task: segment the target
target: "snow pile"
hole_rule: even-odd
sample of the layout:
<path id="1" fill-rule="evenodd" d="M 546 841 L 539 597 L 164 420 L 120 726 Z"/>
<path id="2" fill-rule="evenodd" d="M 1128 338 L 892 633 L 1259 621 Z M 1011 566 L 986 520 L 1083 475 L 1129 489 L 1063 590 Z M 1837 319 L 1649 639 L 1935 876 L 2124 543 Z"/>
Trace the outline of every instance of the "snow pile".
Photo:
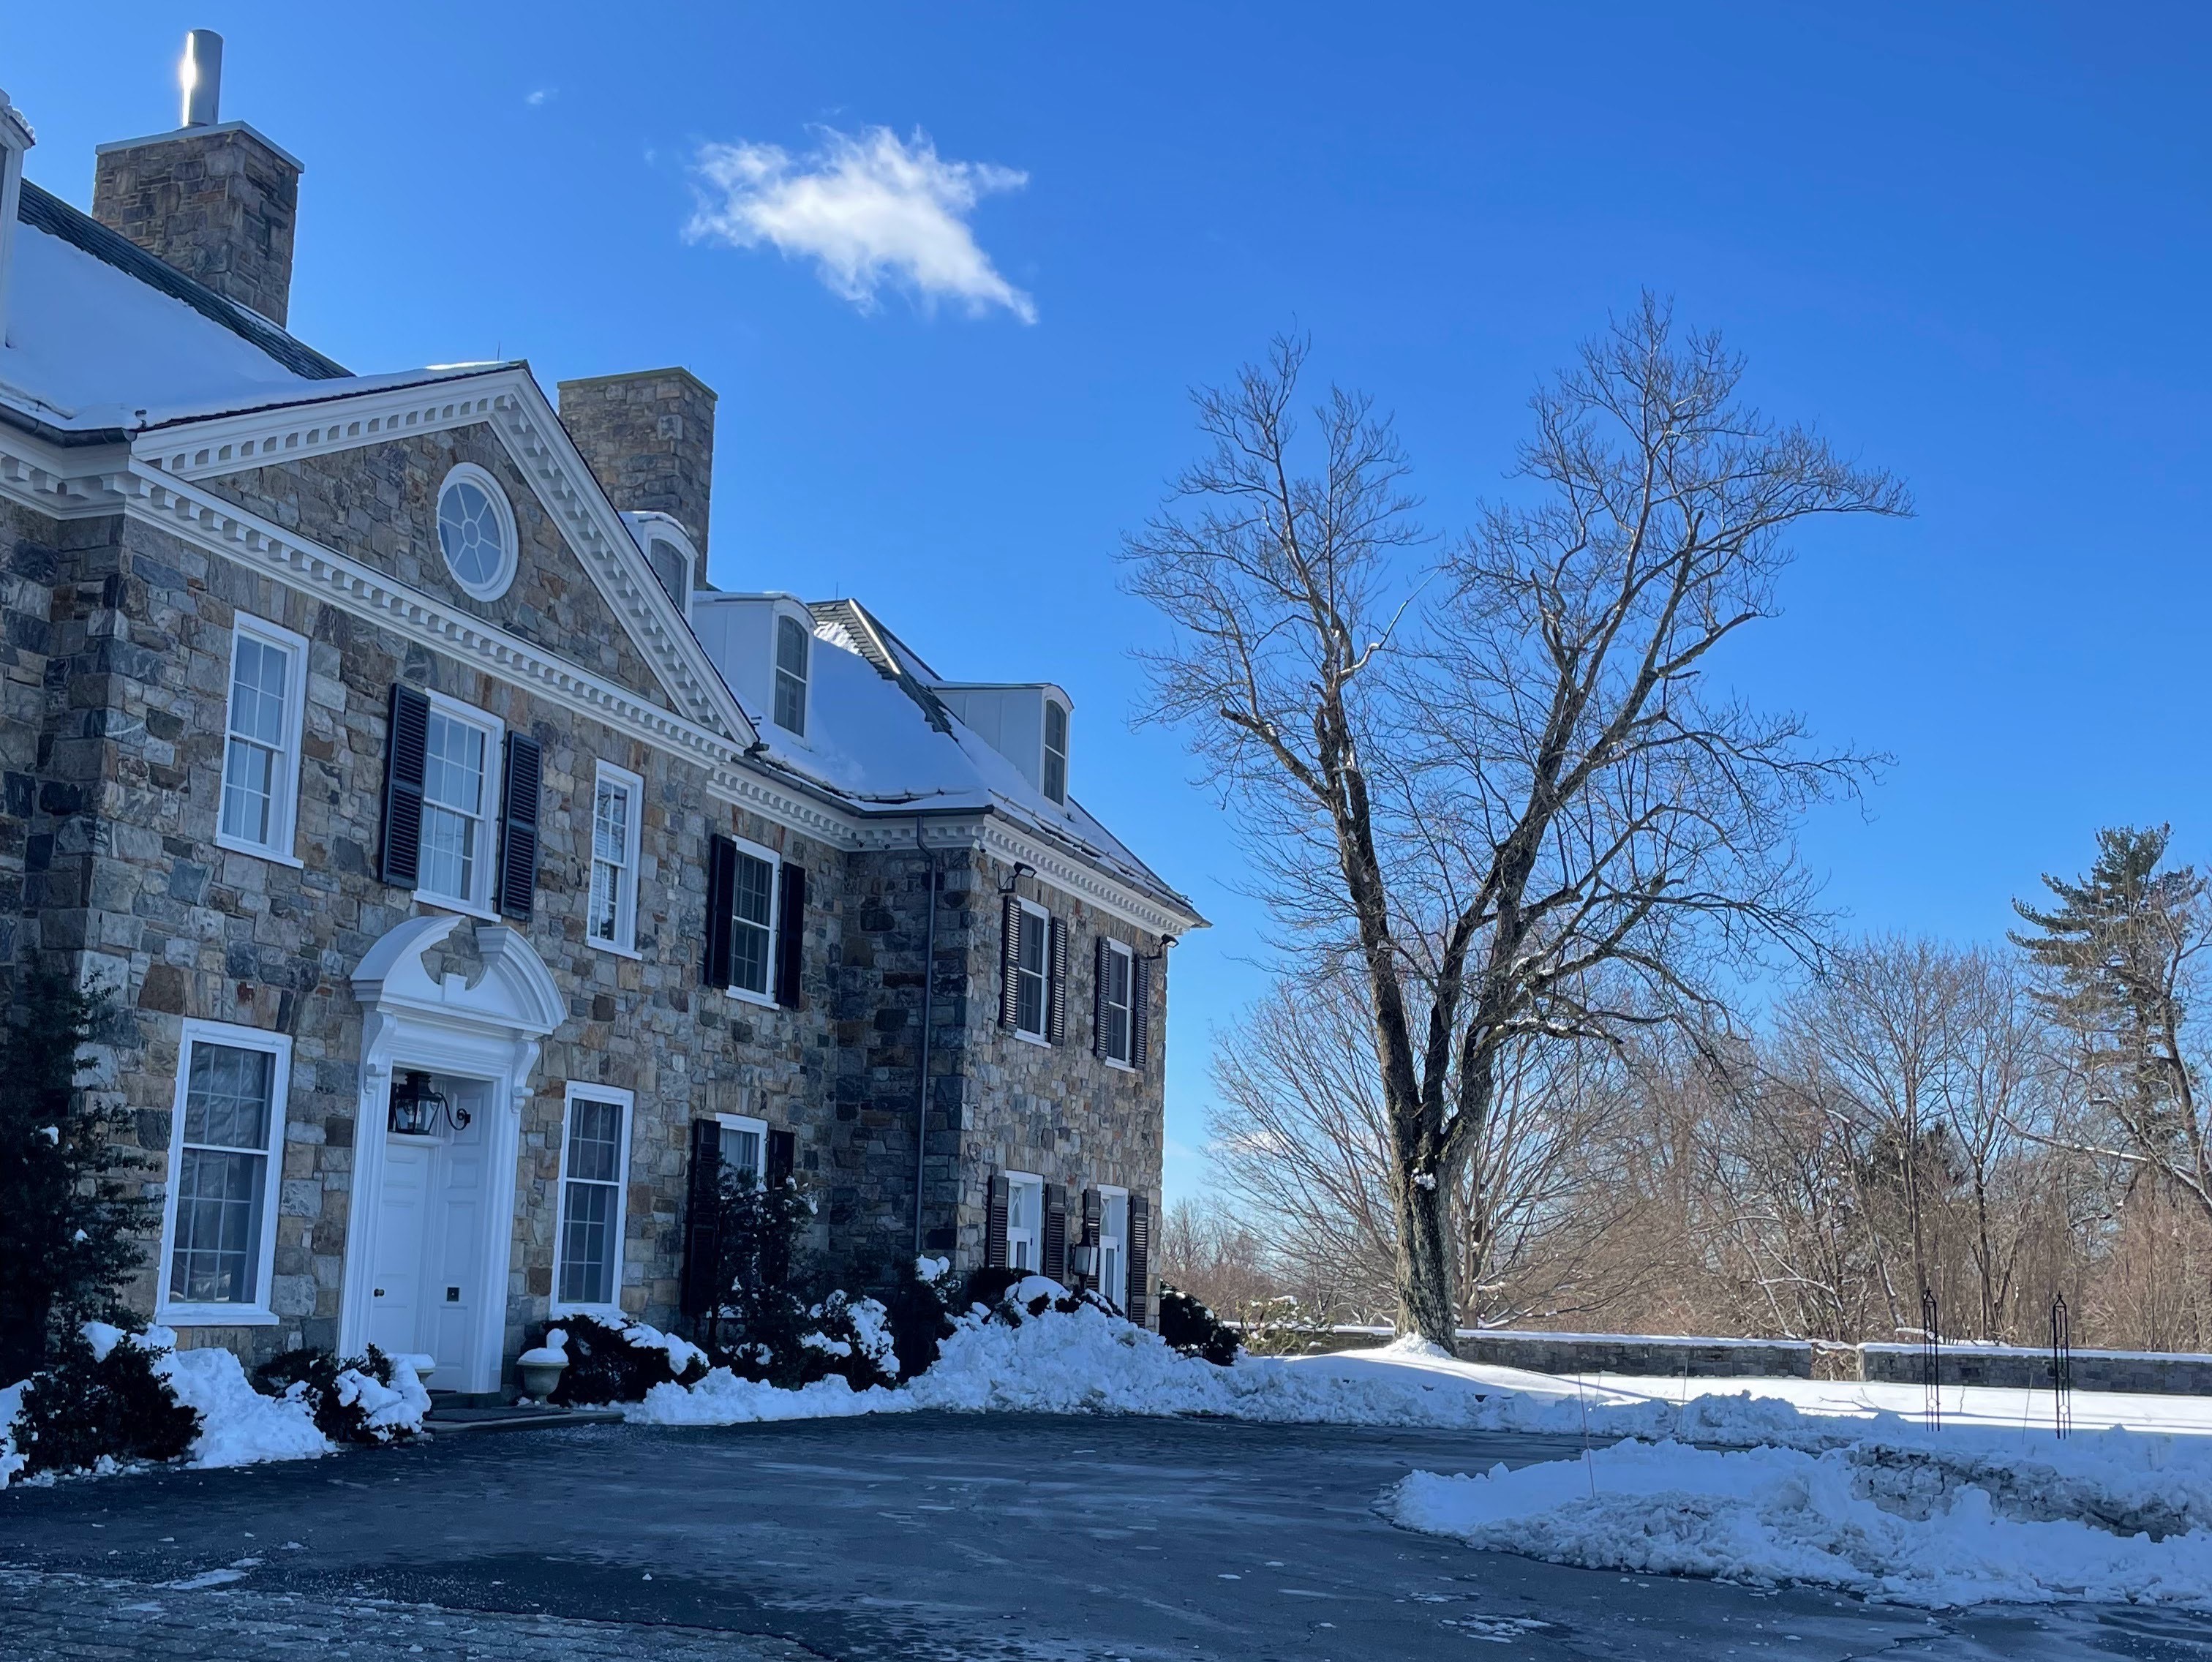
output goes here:
<path id="1" fill-rule="evenodd" d="M 347 1368 L 337 1375 L 337 1388 L 339 1403 L 348 1408 L 358 1407 L 363 1416 L 363 1427 L 377 1441 L 389 1441 L 397 1437 L 419 1434 L 430 1406 L 428 1393 L 421 1382 L 410 1355 L 390 1357 L 392 1378 L 388 1385 L 356 1368 Z"/>
<path id="2" fill-rule="evenodd" d="M 704 1367 L 709 1361 L 705 1350 L 678 1336 L 665 1333 L 641 1321 L 631 1320 L 623 1327 L 623 1336 L 629 1344 L 638 1348 L 660 1350 L 667 1358 L 671 1372 L 679 1377 L 695 1364 Z M 555 1339 L 556 1330 L 547 1335 L 548 1344 L 557 1348 Z M 561 1340 L 565 1342 L 566 1334 L 560 1334 Z"/>
<path id="3" fill-rule="evenodd" d="M 726 1368 L 717 1368 L 690 1386 L 665 1382 L 650 1389 L 642 1402 L 621 1405 L 624 1416 L 629 1422 L 665 1425 L 724 1425 L 818 1417 L 845 1417 L 872 1413 L 906 1411 L 922 1406 L 910 1392 L 878 1388 L 855 1393 L 842 1375 L 831 1375 L 793 1391 L 739 1378 Z"/>
<path id="4" fill-rule="evenodd" d="M 1765 1586 L 1804 1582 L 1893 1602 L 1936 1608 L 1990 1601 L 2041 1603 L 2069 1598 L 2212 1606 L 2212 1462 L 2177 1456 L 2166 1440 L 2118 1434 L 2060 1445 L 2046 1438 L 2031 1458 L 1993 1443 L 1955 1448 L 1866 1440 L 1820 1452 L 1764 1446 L 1733 1452 L 1632 1440 L 1573 1459 L 1471 1476 L 1415 1471 L 1383 1498 L 1384 1513 L 1405 1527 L 1559 1562 L 1622 1571 L 1713 1576 Z"/>
<path id="5" fill-rule="evenodd" d="M 21 1399 L 28 1381 L 20 1381 L 0 1390 L 0 1490 L 3 1490 L 27 1463 L 27 1458 L 18 1452 L 14 1439 L 15 1424 L 21 1407 Z"/>
<path id="6" fill-rule="evenodd" d="M 269 1460 L 313 1458 L 331 1452 L 333 1446 L 315 1425 L 311 1409 L 303 1400 L 264 1396 L 253 1388 L 234 1352 L 216 1346 L 176 1352 L 173 1330 L 156 1325 L 131 1341 L 156 1353 L 153 1365 L 181 1403 L 199 1412 L 202 1425 L 190 1451 L 190 1464 L 201 1467 L 228 1467 Z M 86 1335 L 100 1355 L 123 1334 L 107 1328 L 105 1345 L 92 1333 L 95 1324 L 87 1325 Z"/>

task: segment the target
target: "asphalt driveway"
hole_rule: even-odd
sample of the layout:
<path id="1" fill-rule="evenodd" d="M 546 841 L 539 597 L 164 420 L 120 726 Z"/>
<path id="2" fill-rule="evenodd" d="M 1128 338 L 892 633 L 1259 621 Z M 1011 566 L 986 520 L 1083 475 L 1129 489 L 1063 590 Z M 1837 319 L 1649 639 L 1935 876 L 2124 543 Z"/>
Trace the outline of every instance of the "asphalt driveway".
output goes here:
<path id="1" fill-rule="evenodd" d="M 1569 1446 L 1533 1438 L 1186 1421 L 927 1414 L 702 1430 L 592 1426 L 514 1434 L 447 1435 L 427 1446 L 228 1471 L 167 1471 L 0 1494 L 0 1654 L 10 1658 L 553 1658 L 1106 1659 L 1432 1658 L 1496 1644 L 1530 1658 L 1675 1658 L 2212 1659 L 2212 1621 L 2125 1610 L 1996 1611 L 1932 1616 L 1838 1598 L 1564 1569 L 1400 1531 L 1372 1513 L 1376 1495 L 1411 1467 L 1458 1471 L 1553 1456 Z"/>

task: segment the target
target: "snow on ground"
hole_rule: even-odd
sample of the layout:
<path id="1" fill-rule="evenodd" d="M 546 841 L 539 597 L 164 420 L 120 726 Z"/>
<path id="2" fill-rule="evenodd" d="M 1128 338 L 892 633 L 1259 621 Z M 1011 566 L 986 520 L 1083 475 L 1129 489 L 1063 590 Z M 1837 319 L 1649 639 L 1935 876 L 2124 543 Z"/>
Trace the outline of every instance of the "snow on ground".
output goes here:
<path id="1" fill-rule="evenodd" d="M 1415 1471 L 1383 1498 L 1382 1511 L 1404 1527 L 1553 1562 L 1618 1571 L 1713 1576 L 1759 1585 L 1814 1584 L 1890 1602 L 1938 1608 L 1990 1601 L 2034 1603 L 2072 1599 L 2212 1607 L 2212 1460 L 2199 1457 L 2166 1465 L 2169 1440 L 2112 1432 L 2061 1443 L 2046 1434 L 2033 1449 L 1972 1447 L 1990 1434 L 1961 1434 L 1970 1442 L 1915 1446 L 1871 1439 L 1817 1452 L 1769 1446 L 1730 1452 L 1629 1440 L 1583 1457 L 1472 1476 Z"/>

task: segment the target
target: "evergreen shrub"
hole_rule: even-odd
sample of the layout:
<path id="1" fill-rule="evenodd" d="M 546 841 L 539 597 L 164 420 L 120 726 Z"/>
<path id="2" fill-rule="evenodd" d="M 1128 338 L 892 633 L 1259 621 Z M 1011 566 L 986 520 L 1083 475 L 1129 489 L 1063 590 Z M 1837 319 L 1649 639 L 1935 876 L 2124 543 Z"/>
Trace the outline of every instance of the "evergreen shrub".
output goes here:
<path id="1" fill-rule="evenodd" d="M 343 1375 L 356 1373 L 390 1390 L 395 1373 L 391 1358 L 372 1343 L 363 1356 L 342 1360 L 328 1350 L 304 1346 L 282 1354 L 258 1367 L 251 1377 L 257 1390 L 270 1397 L 295 1396 L 307 1404 L 315 1423 L 323 1434 L 337 1443 L 383 1443 L 413 1435 L 410 1427 L 371 1424 L 371 1405 L 357 1390 L 348 1389 Z"/>
<path id="2" fill-rule="evenodd" d="M 13 1437 L 28 1473 L 95 1469 L 103 1458 L 115 1462 L 173 1460 L 188 1452 L 201 1427 L 200 1414 L 179 1402 L 168 1381 L 154 1367 L 161 1350 L 145 1347 L 136 1336 L 106 1329 L 104 1355 L 82 1330 L 71 1330 L 52 1342 L 49 1365 L 33 1375 L 23 1394 Z"/>
<path id="3" fill-rule="evenodd" d="M 1162 1339 L 1179 1352 L 1224 1367 L 1234 1365 L 1239 1348 L 1238 1337 L 1201 1300 L 1164 1282 L 1160 1286 L 1158 1331 Z"/>

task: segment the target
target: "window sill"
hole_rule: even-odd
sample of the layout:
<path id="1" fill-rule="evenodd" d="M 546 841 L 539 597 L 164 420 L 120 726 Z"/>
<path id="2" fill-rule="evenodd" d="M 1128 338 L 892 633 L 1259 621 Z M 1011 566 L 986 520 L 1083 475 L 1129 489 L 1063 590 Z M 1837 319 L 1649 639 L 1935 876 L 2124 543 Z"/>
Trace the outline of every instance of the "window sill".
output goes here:
<path id="1" fill-rule="evenodd" d="M 1141 1072 L 1133 1062 L 1115 1058 L 1110 1056 L 1102 1058 L 1109 1069 L 1127 1074 L 1136 1075 Z"/>
<path id="2" fill-rule="evenodd" d="M 214 839 L 216 845 L 228 851 L 265 860 L 297 869 L 304 869 L 304 861 L 296 856 L 272 846 L 253 844 L 245 840 L 218 831 Z"/>
<path id="3" fill-rule="evenodd" d="M 418 888 L 411 897 L 418 904 L 457 913 L 483 921 L 495 922 L 502 921 L 499 913 L 478 904 L 434 893 Z"/>
<path id="4" fill-rule="evenodd" d="M 596 951 L 629 959 L 641 961 L 644 955 L 633 946 L 627 946 L 611 941 L 592 939 L 587 936 L 587 945 Z"/>
<path id="5" fill-rule="evenodd" d="M 592 1317 L 619 1324 L 629 1318 L 618 1305 L 600 1303 L 571 1303 L 556 1300 L 549 1303 L 549 1321 L 579 1317 Z"/>
<path id="6" fill-rule="evenodd" d="M 201 1305 L 161 1306 L 155 1315 L 155 1324 L 177 1328 L 254 1327 L 279 1325 L 281 1318 L 267 1308 L 243 1306 L 234 1308 Z"/>
<path id="7" fill-rule="evenodd" d="M 1013 1037 L 1021 1042 L 1048 1049 L 1052 1048 L 1051 1041 L 1042 1034 L 1016 1028 L 1012 1030 Z"/>
<path id="8" fill-rule="evenodd" d="M 725 989 L 728 997 L 735 1001 L 771 1009 L 781 1008 L 771 995 L 755 992 L 750 989 L 732 987 Z"/>

